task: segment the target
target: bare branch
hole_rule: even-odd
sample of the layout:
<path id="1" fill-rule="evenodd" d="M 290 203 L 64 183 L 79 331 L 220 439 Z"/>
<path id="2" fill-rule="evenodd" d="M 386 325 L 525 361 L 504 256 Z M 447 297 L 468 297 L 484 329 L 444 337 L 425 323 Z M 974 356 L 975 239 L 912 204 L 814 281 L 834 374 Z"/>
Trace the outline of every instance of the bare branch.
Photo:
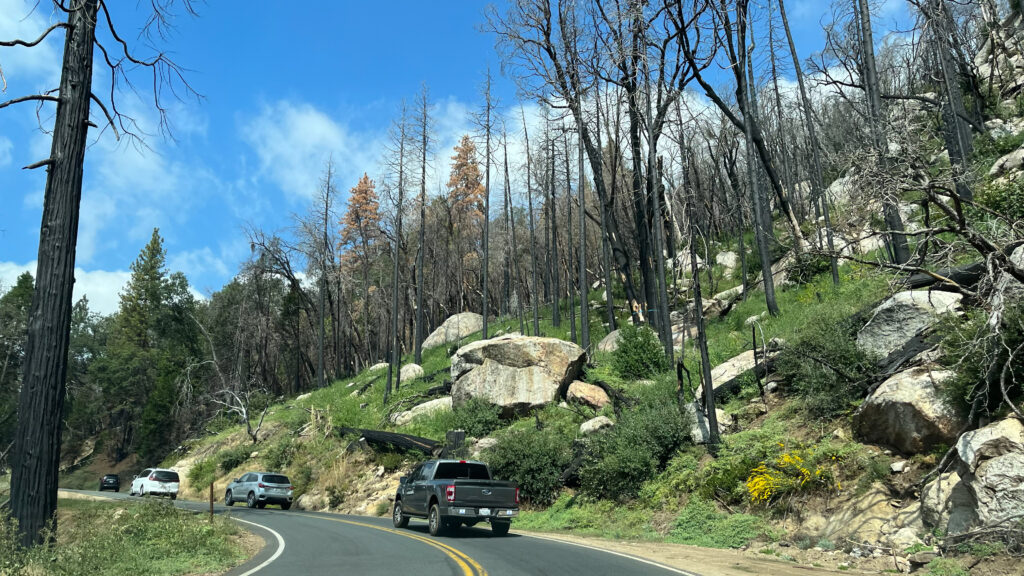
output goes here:
<path id="1" fill-rule="evenodd" d="M 108 122 L 108 125 L 113 129 L 116 140 L 120 141 L 120 135 L 114 120 L 101 99 L 97 97 L 95 93 L 90 93 L 90 97 L 102 110 Z"/>
<path id="2" fill-rule="evenodd" d="M 28 42 L 23 40 L 17 39 L 10 41 L 0 41 L 0 47 L 10 47 L 17 46 L 32 47 L 37 45 L 43 41 L 50 33 L 56 29 L 61 28 L 67 29 L 70 26 L 65 22 L 61 22 L 53 25 L 41 34 L 40 37 L 33 41 Z"/>
<path id="3" fill-rule="evenodd" d="M 31 170 L 40 168 L 46 166 L 50 166 L 54 162 L 52 158 L 47 158 L 28 165 L 22 168 L 25 170 Z"/>
<path id="4" fill-rule="evenodd" d="M 54 102 L 59 102 L 59 98 L 54 96 L 42 94 L 38 94 L 34 95 L 30 95 L 16 98 L 0 103 L 0 110 L 11 105 L 29 101 Z"/>

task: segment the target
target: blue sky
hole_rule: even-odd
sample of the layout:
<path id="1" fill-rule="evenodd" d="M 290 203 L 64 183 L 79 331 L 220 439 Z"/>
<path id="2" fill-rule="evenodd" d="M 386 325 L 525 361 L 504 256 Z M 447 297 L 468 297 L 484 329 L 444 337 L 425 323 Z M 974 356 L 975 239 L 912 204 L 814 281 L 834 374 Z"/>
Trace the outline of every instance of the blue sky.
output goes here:
<path id="1" fill-rule="evenodd" d="M 449 152 L 461 134 L 473 130 L 469 113 L 479 105 L 479 87 L 485 70 L 491 66 L 496 96 L 507 106 L 516 103 L 515 85 L 501 74 L 493 37 L 480 31 L 485 3 L 468 1 L 302 2 L 288 4 L 255 0 L 247 3 L 218 1 L 198 5 L 199 18 L 179 17 L 173 34 L 163 44 L 204 99 L 171 103 L 170 115 L 176 140 L 161 139 L 143 78 L 138 76 L 141 95 L 120 94 L 121 102 L 152 135 L 146 138 L 147 150 L 93 131 L 87 156 L 77 260 L 76 297 L 86 292 L 96 310 L 113 313 L 129 266 L 156 226 L 164 236 L 170 269 L 184 271 L 197 293 L 207 295 L 229 281 L 250 251 L 242 229 L 248 223 L 271 231 L 287 227 L 292 213 L 305 213 L 328 154 L 337 164 L 340 187 L 345 193 L 365 170 L 376 179 L 389 128 L 403 98 L 412 100 L 425 82 L 437 107 L 434 112 L 438 139 L 435 169 L 446 174 Z M 49 138 L 40 131 L 34 105 L 23 104 L 0 110 L 0 287 L 8 287 L 22 270 L 34 271 L 45 173 L 20 169 L 49 155 Z M 37 49 L 0 49 L 0 61 L 8 86 L 0 101 L 57 86 L 63 35 L 56 34 Z M 0 0 L 0 39 L 33 38 L 59 18 L 45 0 L 33 11 L 34 0 Z M 821 47 L 820 22 L 828 7 L 815 0 L 799 0 L 787 5 L 802 57 Z M 135 40 L 148 2 L 110 2 L 122 11 L 112 14 L 126 39 Z M 42 127 L 52 128 L 52 107 L 41 109 Z M 98 68 L 96 83 L 110 78 Z"/>

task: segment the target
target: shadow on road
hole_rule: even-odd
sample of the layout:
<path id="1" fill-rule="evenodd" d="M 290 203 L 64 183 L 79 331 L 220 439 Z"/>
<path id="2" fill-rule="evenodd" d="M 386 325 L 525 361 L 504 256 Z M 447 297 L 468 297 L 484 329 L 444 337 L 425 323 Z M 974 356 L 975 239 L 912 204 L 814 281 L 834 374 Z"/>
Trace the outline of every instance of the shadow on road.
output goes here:
<path id="1" fill-rule="evenodd" d="M 476 527 L 467 527 L 463 526 L 456 529 L 449 529 L 444 533 L 443 537 L 447 538 L 464 539 L 499 539 L 518 538 L 522 536 L 510 531 L 506 536 L 495 536 L 488 525 L 482 524 Z M 429 532 L 427 524 L 411 523 L 403 529 L 429 536 Z"/>

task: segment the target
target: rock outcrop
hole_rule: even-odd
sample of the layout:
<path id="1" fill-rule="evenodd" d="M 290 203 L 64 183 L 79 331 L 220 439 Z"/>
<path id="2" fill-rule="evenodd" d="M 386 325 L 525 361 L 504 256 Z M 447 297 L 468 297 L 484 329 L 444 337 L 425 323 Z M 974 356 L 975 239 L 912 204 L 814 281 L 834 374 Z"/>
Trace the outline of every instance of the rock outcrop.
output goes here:
<path id="1" fill-rule="evenodd" d="M 613 427 L 614 423 L 612 420 L 604 416 L 599 416 L 581 424 L 579 430 L 581 435 L 590 435 L 604 429 Z"/>
<path id="2" fill-rule="evenodd" d="M 603 352 L 614 352 L 618 347 L 620 332 L 619 330 L 614 330 L 605 336 L 597 345 L 597 350 Z"/>
<path id="3" fill-rule="evenodd" d="M 580 381 L 573 381 L 569 386 L 566 395 L 567 402 L 576 402 L 598 410 L 602 408 L 610 402 L 608 395 L 601 387 Z"/>
<path id="4" fill-rule="evenodd" d="M 445 397 L 439 398 L 417 405 L 409 410 L 398 413 L 392 416 L 393 423 L 400 426 L 405 425 L 411 422 L 416 418 L 420 416 L 442 412 L 451 411 L 453 407 L 452 399 L 449 395 Z"/>
<path id="5" fill-rule="evenodd" d="M 418 364 L 411 363 L 404 366 L 400 369 L 399 375 L 402 382 L 406 382 L 424 376 L 424 369 Z"/>
<path id="6" fill-rule="evenodd" d="M 927 526 L 944 530 L 949 534 L 960 534 L 977 528 L 992 527 L 1020 518 L 1024 512 L 1024 424 L 1015 418 L 1006 418 L 982 428 L 964 433 L 956 443 L 957 469 L 946 473 L 925 486 L 922 495 L 922 512 Z"/>
<path id="7" fill-rule="evenodd" d="M 891 296 L 874 310 L 870 319 L 857 335 L 857 345 L 861 350 L 883 358 L 901 349 L 915 337 L 938 322 L 942 314 L 959 312 L 962 295 L 950 292 L 930 291 L 904 291 Z"/>
<path id="8" fill-rule="evenodd" d="M 587 358 L 583 349 L 573 343 L 553 338 L 514 336 L 506 336 L 474 342 L 460 348 L 451 359 L 452 396 L 456 407 L 474 397 L 501 407 L 505 417 L 545 405 L 564 395 L 570 383 L 577 378 Z"/>
<path id="9" fill-rule="evenodd" d="M 742 376 L 758 366 L 763 373 L 765 359 L 755 359 L 755 354 L 753 350 L 748 350 L 712 368 L 711 375 L 713 389 L 717 398 L 725 394 L 730 394 L 738 391 L 742 383 Z M 778 339 L 772 339 L 767 346 L 767 361 L 770 365 L 774 360 L 784 343 Z M 703 385 L 698 388 L 698 394 L 703 394 Z"/>
<path id="10" fill-rule="evenodd" d="M 893 447 L 905 454 L 915 454 L 930 450 L 940 444 L 951 445 L 964 424 L 961 418 L 944 404 L 939 393 L 942 382 L 951 376 L 951 372 L 918 367 L 894 375 L 882 383 L 862 404 L 853 417 L 853 430 L 863 440 Z"/>
<path id="11" fill-rule="evenodd" d="M 447 319 L 425 339 L 422 345 L 423 349 L 427 349 L 451 343 L 457 342 L 463 338 L 481 330 L 483 326 L 483 315 L 471 312 L 463 312 L 452 316 Z"/>

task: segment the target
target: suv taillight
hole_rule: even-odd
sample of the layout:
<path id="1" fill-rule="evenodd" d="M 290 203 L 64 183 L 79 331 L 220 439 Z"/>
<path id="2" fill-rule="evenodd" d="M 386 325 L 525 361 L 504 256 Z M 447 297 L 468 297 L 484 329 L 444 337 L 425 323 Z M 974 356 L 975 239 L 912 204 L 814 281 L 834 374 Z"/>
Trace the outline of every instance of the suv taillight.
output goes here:
<path id="1" fill-rule="evenodd" d="M 266 487 L 264 483 L 260 482 L 258 484 L 259 489 L 260 488 L 264 488 Z"/>
<path id="2" fill-rule="evenodd" d="M 447 502 L 455 502 L 456 492 L 456 485 L 448 485 L 445 490 L 446 498 Z"/>
<path id="3" fill-rule="evenodd" d="M 155 474 L 151 474 L 148 478 L 148 480 L 152 481 L 156 481 L 157 480 Z"/>
<path id="4" fill-rule="evenodd" d="M 515 487 L 515 503 L 518 504 L 520 503 L 520 491 L 519 487 Z"/>

